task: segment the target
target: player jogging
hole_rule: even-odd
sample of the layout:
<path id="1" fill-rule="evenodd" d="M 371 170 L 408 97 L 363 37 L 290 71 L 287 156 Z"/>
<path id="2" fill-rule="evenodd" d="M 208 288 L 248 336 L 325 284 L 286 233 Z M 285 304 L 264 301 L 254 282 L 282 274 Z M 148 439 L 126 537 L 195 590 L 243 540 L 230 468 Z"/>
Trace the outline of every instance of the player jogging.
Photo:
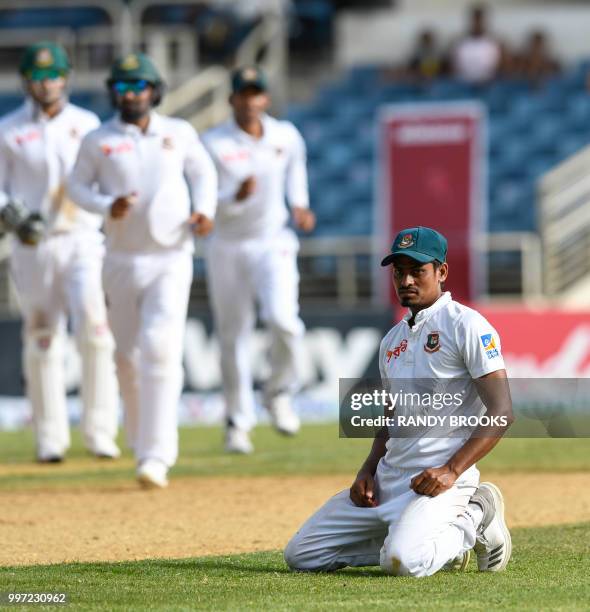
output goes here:
<path id="1" fill-rule="evenodd" d="M 266 114 L 270 102 L 265 75 L 257 67 L 245 67 L 233 73 L 231 103 L 233 118 L 203 135 L 203 139 L 217 167 L 219 178 L 218 208 L 215 231 L 210 241 L 207 256 L 208 287 L 221 349 L 221 367 L 227 415 L 226 448 L 229 452 L 248 453 L 254 450 L 248 433 L 256 423 L 249 348 L 249 342 L 255 323 L 255 302 L 259 304 L 261 318 L 271 332 L 271 372 L 265 388 L 264 401 L 275 427 L 283 434 L 295 434 L 299 428 L 299 419 L 291 404 L 292 395 L 297 389 L 296 356 L 305 327 L 299 316 L 297 255 L 299 243 L 294 232 L 286 226 L 289 216 L 285 203 L 285 194 L 290 206 L 295 226 L 304 231 L 312 231 L 316 219 L 309 209 L 305 146 L 301 135 L 290 122 L 277 120 Z"/>
<path id="2" fill-rule="evenodd" d="M 107 251 L 103 275 L 109 319 L 116 343 L 115 359 L 120 388 L 124 403 L 127 440 L 137 458 L 137 479 L 146 487 L 164 487 L 168 485 L 167 471 L 176 461 L 178 451 L 177 412 L 183 380 L 182 353 L 186 314 L 193 271 L 193 232 L 203 236 L 210 231 L 215 210 L 217 184 L 214 166 L 192 127 L 185 121 L 161 116 L 153 110 L 162 97 L 163 81 L 148 56 L 138 53 L 129 55 L 115 62 L 107 84 L 117 115 L 85 138 L 69 182 L 70 194 L 81 207 L 104 215 Z M 191 214 L 191 196 L 194 210 Z"/>
<path id="3" fill-rule="evenodd" d="M 32 406 L 37 458 L 41 463 L 62 461 L 70 442 L 64 376 L 64 347 L 66 318 L 69 314 L 82 360 L 82 430 L 86 447 L 97 456 L 113 458 L 120 454 L 114 441 L 117 431 L 118 402 L 112 357 L 113 343 L 107 324 L 101 281 L 103 237 L 100 232 L 101 218 L 78 208 L 65 195 L 65 179 L 73 166 L 82 137 L 100 124 L 95 114 L 68 103 L 65 92 L 71 65 L 64 50 L 54 43 L 41 42 L 26 49 L 19 67 L 27 97 L 23 105 L 0 122 L 0 219 L 4 229 L 12 232 L 11 269 L 19 296 L 24 319 L 23 336 L 26 391 Z"/>
<path id="4" fill-rule="evenodd" d="M 474 547 L 480 571 L 499 571 L 505 569 L 511 554 L 511 539 L 504 520 L 504 503 L 499 489 L 491 483 L 479 483 L 479 472 L 474 464 L 493 448 L 507 427 L 502 427 L 493 436 L 479 435 L 477 430 L 464 436 L 450 430 L 449 435 L 434 437 L 389 437 L 387 430 L 377 437 L 351 488 L 334 496 L 302 526 L 286 547 L 285 558 L 290 568 L 302 570 L 333 570 L 348 566 L 380 565 L 389 574 L 420 577 L 431 575 L 443 568 L 464 569 L 469 559 L 469 551 Z M 464 383 L 465 401 L 460 410 L 480 415 L 485 403 L 487 414 L 504 415 L 510 424 L 512 417 L 511 402 L 498 334 L 479 313 L 456 302 L 441 288 L 448 274 L 446 239 L 434 229 L 419 227 L 404 230 L 396 236 L 390 253 L 381 264 L 391 265 L 394 286 L 401 305 L 410 308 L 405 317 L 389 331 L 381 343 L 379 361 L 383 384 L 391 389 L 397 380 L 431 379 L 443 384 L 451 379 Z"/>

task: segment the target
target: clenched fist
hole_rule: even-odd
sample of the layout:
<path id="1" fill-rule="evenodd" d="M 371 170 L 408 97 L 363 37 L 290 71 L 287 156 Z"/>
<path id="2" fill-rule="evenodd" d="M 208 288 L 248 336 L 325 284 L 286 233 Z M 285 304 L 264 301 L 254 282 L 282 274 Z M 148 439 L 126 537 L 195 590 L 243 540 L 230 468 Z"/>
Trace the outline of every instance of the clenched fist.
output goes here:
<path id="1" fill-rule="evenodd" d="M 315 228 L 316 220 L 315 214 L 311 210 L 307 208 L 301 207 L 293 207 L 292 210 L 293 220 L 296 227 L 301 230 L 305 232 L 311 232 Z"/>
<path id="2" fill-rule="evenodd" d="M 361 507 L 374 507 L 378 506 L 378 502 L 375 490 L 375 481 L 372 473 L 360 471 L 350 489 L 350 498 L 355 505 Z"/>
<path id="3" fill-rule="evenodd" d="M 189 223 L 192 228 L 193 234 L 198 236 L 203 237 L 207 235 L 212 231 L 214 224 L 213 220 L 201 213 L 193 213 L 189 219 Z"/>
<path id="4" fill-rule="evenodd" d="M 446 465 L 436 468 L 430 468 L 423 471 L 411 480 L 410 488 L 417 493 L 434 497 L 450 489 L 459 476 Z"/>
<path id="5" fill-rule="evenodd" d="M 254 176 L 250 176 L 242 182 L 237 193 L 235 197 L 237 201 L 241 201 L 253 194 L 256 189 L 256 180 Z"/>
<path id="6" fill-rule="evenodd" d="M 111 205 L 110 212 L 110 216 L 114 219 L 122 219 L 128 215 L 132 207 L 136 204 L 137 200 L 136 194 L 131 194 L 126 196 L 121 196 L 115 199 Z"/>

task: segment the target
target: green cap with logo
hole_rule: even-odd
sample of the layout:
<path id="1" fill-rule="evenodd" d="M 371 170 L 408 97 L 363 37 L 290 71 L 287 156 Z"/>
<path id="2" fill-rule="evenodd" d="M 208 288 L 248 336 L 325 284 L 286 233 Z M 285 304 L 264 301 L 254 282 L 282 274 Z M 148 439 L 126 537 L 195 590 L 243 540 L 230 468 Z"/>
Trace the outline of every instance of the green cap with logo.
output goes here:
<path id="1" fill-rule="evenodd" d="M 146 54 L 139 53 L 132 53 L 117 59 L 112 66 L 110 77 L 108 81 L 109 86 L 116 81 L 135 81 L 144 80 L 154 85 L 162 83 L 161 76 L 151 59 Z"/>
<path id="2" fill-rule="evenodd" d="M 237 69 L 233 72 L 231 82 L 233 93 L 238 93 L 250 87 L 255 88 L 263 92 L 267 91 L 268 87 L 268 83 L 265 75 L 260 68 L 253 66 L 248 66 Z"/>
<path id="3" fill-rule="evenodd" d="M 44 41 L 29 46 L 23 53 L 19 67 L 19 71 L 25 79 L 36 81 L 68 76 L 71 66 L 66 51 L 59 45 L 52 42 Z"/>
<path id="4" fill-rule="evenodd" d="M 437 260 L 442 263 L 446 261 L 447 251 L 447 241 L 445 237 L 435 230 L 430 228 L 420 226 L 403 230 L 397 234 L 391 248 L 391 253 L 382 260 L 381 265 L 386 266 L 393 263 L 395 257 L 399 255 L 405 255 L 421 263 L 427 263 Z"/>

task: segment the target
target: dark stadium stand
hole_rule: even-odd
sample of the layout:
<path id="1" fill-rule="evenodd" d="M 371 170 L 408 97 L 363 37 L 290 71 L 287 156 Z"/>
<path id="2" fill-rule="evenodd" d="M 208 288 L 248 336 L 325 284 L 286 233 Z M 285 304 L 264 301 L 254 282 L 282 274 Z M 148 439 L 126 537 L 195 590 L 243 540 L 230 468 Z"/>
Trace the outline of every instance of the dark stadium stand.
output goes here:
<path id="1" fill-rule="evenodd" d="M 457 81 L 442 79 L 420 86 L 403 83 L 388 83 L 383 80 L 381 69 L 374 66 L 357 67 L 349 71 L 345 78 L 320 90 L 311 104 L 290 108 L 288 116 L 301 130 L 308 144 L 310 179 L 313 204 L 318 213 L 317 235 L 363 235 L 372 231 L 372 217 L 374 158 L 374 117 L 379 104 L 476 99 L 487 105 L 489 116 L 488 231 L 502 231 L 535 230 L 535 182 L 540 175 L 590 142 L 590 96 L 584 88 L 589 64 L 584 62 L 560 76 L 547 81 L 542 89 L 534 89 L 527 82 L 514 80 L 499 80 L 487 88 L 477 89 Z"/>
<path id="2" fill-rule="evenodd" d="M 388 103 L 476 99 L 486 104 L 489 114 L 488 231 L 534 231 L 536 227 L 534 199 L 536 180 L 540 175 L 590 142 L 590 95 L 584 90 L 589 63 L 583 62 L 563 75 L 549 80 L 541 90 L 533 89 L 524 81 L 501 80 L 482 90 L 446 78 L 424 86 L 383 81 L 381 69 L 374 66 L 355 67 L 343 79 L 322 88 L 310 104 L 290 107 L 288 117 L 301 129 L 308 146 L 310 185 L 313 205 L 319 216 L 315 236 L 369 235 L 373 230 L 372 212 L 375 168 L 374 161 L 375 113 L 380 105 Z M 73 102 L 92 109 L 104 120 L 111 112 L 107 96 L 101 93 L 75 92 L 71 97 Z M 2 95 L 0 99 L 0 115 L 15 108 L 22 100 L 19 95 Z"/>
<path id="3" fill-rule="evenodd" d="M 52 27 L 66 26 L 74 29 L 91 26 L 106 25 L 110 24 L 110 19 L 107 13 L 98 7 L 83 6 L 79 7 L 73 6 L 71 7 L 23 8 L 4 9 L 0 10 L 0 28 L 21 28 Z"/>

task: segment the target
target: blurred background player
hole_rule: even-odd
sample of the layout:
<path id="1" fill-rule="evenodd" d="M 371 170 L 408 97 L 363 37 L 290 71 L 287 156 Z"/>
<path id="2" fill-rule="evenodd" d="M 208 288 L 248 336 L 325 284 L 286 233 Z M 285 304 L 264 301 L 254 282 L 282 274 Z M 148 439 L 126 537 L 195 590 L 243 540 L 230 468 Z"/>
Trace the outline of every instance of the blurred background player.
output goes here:
<path id="1" fill-rule="evenodd" d="M 182 348 L 186 314 L 193 269 L 193 242 L 191 227 L 197 235 L 205 235 L 212 229 L 217 185 L 214 166 L 193 129 L 187 122 L 162 116 L 151 110 L 162 100 L 163 82 L 151 59 L 139 53 L 129 55 L 114 63 L 107 83 L 117 115 L 85 138 L 69 183 L 70 194 L 83 208 L 106 216 L 107 253 L 103 275 L 108 303 L 108 313 L 116 344 L 115 362 L 125 409 L 125 424 L 128 441 L 137 458 L 137 478 L 146 487 L 166 487 L 168 469 L 175 463 L 178 452 L 177 412 L 182 385 Z M 195 211 L 191 216 L 191 193 Z"/>
<path id="2" fill-rule="evenodd" d="M 208 284 L 216 328 L 221 344 L 221 367 L 227 414 L 226 451 L 248 453 L 254 450 L 248 434 L 256 422 L 249 342 L 255 323 L 255 303 L 259 303 L 261 320 L 268 325 L 272 336 L 271 357 L 271 373 L 264 392 L 264 401 L 274 425 L 283 434 L 294 435 L 299 429 L 299 419 L 291 405 L 292 394 L 297 389 L 296 352 L 305 329 L 299 316 L 297 255 L 298 241 L 294 232 L 286 226 L 289 218 L 285 203 L 285 194 L 290 205 L 295 227 L 307 232 L 314 229 L 315 216 L 309 209 L 305 145 L 300 133 L 290 122 L 277 120 L 266 114 L 270 102 L 265 75 L 257 67 L 245 67 L 233 73 L 231 103 L 233 117 L 205 134 L 203 139 L 213 158 L 219 174 L 218 208 L 215 232 L 211 239 L 207 254 Z"/>
<path id="3" fill-rule="evenodd" d="M 0 128 L 0 214 L 5 228 L 15 233 L 11 256 L 11 269 L 20 298 L 24 321 L 24 364 L 27 394 L 32 404 L 38 461 L 43 462 L 60 462 L 70 444 L 64 377 L 64 338 L 66 318 L 69 312 L 82 360 L 82 430 L 87 448 L 97 456 L 113 458 L 120 455 L 116 443 L 118 404 L 112 356 L 112 340 L 107 324 L 100 276 L 104 249 L 100 217 L 79 209 L 65 196 L 65 180 L 74 163 L 82 137 L 100 123 L 96 115 L 69 103 L 65 94 L 70 64 L 64 49 L 52 43 L 41 42 L 26 48 L 20 67 L 27 99 L 22 106 L 2 120 Z"/>

